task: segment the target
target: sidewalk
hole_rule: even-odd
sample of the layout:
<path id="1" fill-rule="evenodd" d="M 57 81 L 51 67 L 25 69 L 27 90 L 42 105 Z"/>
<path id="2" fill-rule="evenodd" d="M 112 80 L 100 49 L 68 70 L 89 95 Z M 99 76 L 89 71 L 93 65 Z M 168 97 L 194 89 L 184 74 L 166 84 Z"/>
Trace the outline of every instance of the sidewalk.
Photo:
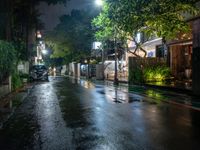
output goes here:
<path id="1" fill-rule="evenodd" d="M 173 91 L 181 93 L 187 93 L 189 95 L 193 95 L 192 90 L 192 81 L 187 80 L 183 81 L 181 81 L 175 80 L 177 81 L 165 82 L 166 83 L 162 82 L 155 82 L 140 84 L 133 84 L 136 85 L 137 85 L 149 87 L 158 89 L 165 90 Z M 119 79 L 119 83 L 121 83 L 128 84 L 128 80 L 126 79 L 128 78 L 117 78 Z M 108 78 L 110 79 L 106 79 L 105 81 L 109 81 L 113 82 L 115 80 L 112 78 Z M 129 85 L 133 85 L 132 84 L 129 84 Z"/>
<path id="2" fill-rule="evenodd" d="M 2 128 L 3 124 L 10 118 L 15 111 L 16 108 L 22 103 L 29 93 L 32 87 L 32 85 L 28 84 L 23 87 L 15 91 L 0 99 L 0 128 Z"/>

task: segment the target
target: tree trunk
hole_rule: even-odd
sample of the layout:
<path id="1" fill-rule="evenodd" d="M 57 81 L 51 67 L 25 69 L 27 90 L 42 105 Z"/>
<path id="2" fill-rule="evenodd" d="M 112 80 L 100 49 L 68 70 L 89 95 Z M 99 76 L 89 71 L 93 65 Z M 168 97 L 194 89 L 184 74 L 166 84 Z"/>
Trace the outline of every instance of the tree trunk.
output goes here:
<path id="1" fill-rule="evenodd" d="M 162 40 L 163 48 L 163 52 L 164 58 L 166 61 L 166 65 L 169 66 L 170 66 L 170 55 L 168 47 L 166 41 L 165 37 L 163 37 Z"/>

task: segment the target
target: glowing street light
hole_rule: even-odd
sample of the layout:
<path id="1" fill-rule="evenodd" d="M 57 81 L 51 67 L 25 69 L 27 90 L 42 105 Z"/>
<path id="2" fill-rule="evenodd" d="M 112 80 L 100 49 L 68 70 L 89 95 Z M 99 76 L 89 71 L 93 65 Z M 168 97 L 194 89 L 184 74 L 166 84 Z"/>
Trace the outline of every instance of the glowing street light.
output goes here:
<path id="1" fill-rule="evenodd" d="M 41 39 L 42 37 L 42 35 L 40 31 L 37 31 L 36 35 L 38 39 Z"/>
<path id="2" fill-rule="evenodd" d="M 103 5 L 103 0 L 96 0 L 96 5 L 101 6 Z"/>
<path id="3" fill-rule="evenodd" d="M 42 54 L 46 55 L 48 52 L 46 49 L 43 49 L 42 52 Z"/>

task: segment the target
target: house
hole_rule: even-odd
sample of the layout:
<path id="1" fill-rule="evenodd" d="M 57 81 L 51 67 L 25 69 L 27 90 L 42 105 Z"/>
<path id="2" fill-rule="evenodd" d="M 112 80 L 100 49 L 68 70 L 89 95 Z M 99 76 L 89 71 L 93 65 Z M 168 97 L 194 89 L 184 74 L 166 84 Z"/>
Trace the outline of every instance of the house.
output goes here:
<path id="1" fill-rule="evenodd" d="M 182 81 L 187 83 L 191 83 L 192 90 L 194 94 L 200 95 L 200 63 L 200 16 L 196 17 L 194 17 L 187 20 L 190 25 L 191 29 L 191 33 L 177 35 L 177 38 L 173 40 L 169 41 L 167 41 L 169 66 L 172 72 L 172 74 L 177 80 Z M 162 39 L 158 38 L 152 38 L 154 39 L 144 42 L 143 47 L 147 52 L 147 57 L 165 57 L 166 53 L 162 45 Z M 135 47 L 135 46 L 134 42 L 129 42 L 129 49 L 133 51 L 134 51 Z M 133 57 L 135 56 L 131 53 L 127 53 L 126 56 L 126 62 L 128 65 L 128 59 L 129 57 Z M 140 56 L 144 56 L 144 54 L 142 51 L 138 51 L 136 54 Z"/>

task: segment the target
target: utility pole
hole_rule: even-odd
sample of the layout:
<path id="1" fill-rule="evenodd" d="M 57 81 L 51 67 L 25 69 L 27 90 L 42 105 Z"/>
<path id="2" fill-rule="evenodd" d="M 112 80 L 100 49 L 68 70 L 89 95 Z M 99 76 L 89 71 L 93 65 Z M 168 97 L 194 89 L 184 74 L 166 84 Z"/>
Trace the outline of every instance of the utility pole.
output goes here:
<path id="1" fill-rule="evenodd" d="M 104 81 L 105 76 L 104 75 L 104 51 L 102 47 L 101 51 L 102 49 L 102 78 Z"/>
<path id="2" fill-rule="evenodd" d="M 116 32 L 116 28 L 115 26 L 114 33 L 114 37 L 115 35 L 114 39 L 114 43 L 115 57 L 115 67 L 114 80 L 114 85 L 118 85 L 119 84 L 118 80 L 118 76 L 117 63 L 117 43 Z"/>

